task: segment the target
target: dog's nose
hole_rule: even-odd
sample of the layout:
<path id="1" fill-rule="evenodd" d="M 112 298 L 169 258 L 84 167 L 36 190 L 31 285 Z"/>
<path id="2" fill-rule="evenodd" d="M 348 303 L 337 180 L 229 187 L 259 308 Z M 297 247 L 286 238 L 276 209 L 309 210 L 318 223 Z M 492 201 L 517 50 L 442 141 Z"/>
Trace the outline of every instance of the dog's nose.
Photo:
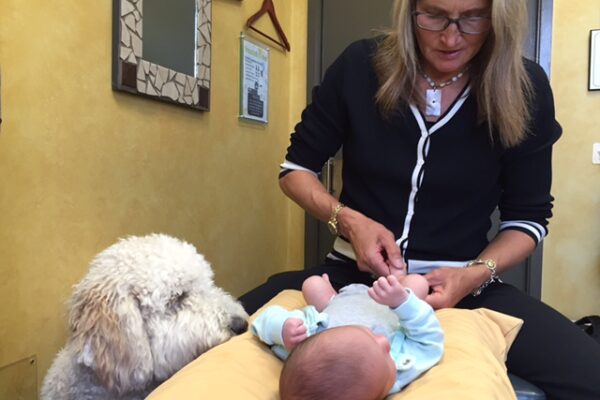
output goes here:
<path id="1" fill-rule="evenodd" d="M 246 332 L 248 325 L 247 321 L 245 319 L 238 316 L 236 316 L 231 319 L 230 325 L 230 329 L 237 335 Z"/>

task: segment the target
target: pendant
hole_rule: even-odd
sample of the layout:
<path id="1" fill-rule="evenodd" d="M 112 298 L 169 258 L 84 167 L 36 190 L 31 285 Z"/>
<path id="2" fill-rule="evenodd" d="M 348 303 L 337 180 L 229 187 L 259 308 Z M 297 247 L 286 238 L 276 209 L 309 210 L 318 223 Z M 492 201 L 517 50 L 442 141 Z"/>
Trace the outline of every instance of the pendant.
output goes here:
<path id="1" fill-rule="evenodd" d="M 430 116 L 439 117 L 441 114 L 441 90 L 433 89 L 427 89 L 426 92 L 426 113 L 425 111 L 426 116 Z"/>

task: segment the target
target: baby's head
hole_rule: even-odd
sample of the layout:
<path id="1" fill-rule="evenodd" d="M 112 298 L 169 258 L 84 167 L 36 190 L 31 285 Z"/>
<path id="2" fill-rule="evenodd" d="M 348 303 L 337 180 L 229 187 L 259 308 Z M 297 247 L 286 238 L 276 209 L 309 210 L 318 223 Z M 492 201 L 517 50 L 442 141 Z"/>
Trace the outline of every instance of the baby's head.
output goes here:
<path id="1" fill-rule="evenodd" d="M 346 326 L 329 329 L 309 338 L 293 350 L 285 364 L 280 377 L 280 395 L 282 400 L 342 398 L 346 400 L 380 400 L 388 394 L 396 379 L 396 366 L 390 355 L 390 343 L 384 336 L 376 336 L 367 328 L 360 326 Z"/>

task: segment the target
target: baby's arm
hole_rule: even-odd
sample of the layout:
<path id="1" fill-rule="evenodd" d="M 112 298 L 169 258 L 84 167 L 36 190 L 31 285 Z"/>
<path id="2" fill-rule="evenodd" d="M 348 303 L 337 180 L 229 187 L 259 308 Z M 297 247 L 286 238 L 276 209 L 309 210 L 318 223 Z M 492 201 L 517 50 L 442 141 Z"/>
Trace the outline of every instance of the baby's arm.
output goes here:
<path id="1" fill-rule="evenodd" d="M 290 350 L 307 337 L 315 333 L 318 327 L 327 320 L 326 314 L 317 312 L 314 306 L 308 306 L 298 310 L 290 311 L 278 305 L 274 305 L 266 308 L 251 324 L 251 332 L 262 341 L 267 344 L 274 347 L 283 346 L 286 350 Z M 287 354 L 283 355 L 277 352 L 275 353 L 281 358 L 286 358 Z"/>
<path id="2" fill-rule="evenodd" d="M 290 311 L 280 306 L 276 305 L 267 307 L 251 324 L 251 332 L 260 339 L 260 340 L 269 345 L 284 345 L 282 334 L 284 323 L 291 318 L 298 319 L 302 321 L 301 312 L 297 310 L 293 311 Z"/>
<path id="3" fill-rule="evenodd" d="M 398 316 L 400 321 L 400 329 L 403 334 L 394 336 L 391 343 L 392 349 L 391 353 L 399 357 L 409 355 L 413 362 L 407 365 L 407 369 L 398 370 L 396 383 L 392 389 L 392 393 L 399 390 L 436 364 L 441 359 L 444 349 L 444 334 L 438 319 L 431 306 L 419 298 L 411 291 L 405 301 L 393 310 Z M 402 354 L 398 354 L 393 350 L 400 348 Z M 394 344 L 399 340 L 399 346 Z"/>

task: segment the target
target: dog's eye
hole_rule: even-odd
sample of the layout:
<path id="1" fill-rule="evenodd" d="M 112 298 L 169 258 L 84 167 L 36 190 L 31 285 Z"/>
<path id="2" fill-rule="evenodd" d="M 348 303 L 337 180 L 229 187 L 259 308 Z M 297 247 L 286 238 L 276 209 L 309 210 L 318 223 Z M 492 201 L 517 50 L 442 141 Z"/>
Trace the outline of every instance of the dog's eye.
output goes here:
<path id="1" fill-rule="evenodd" d="M 178 310 L 182 307 L 182 304 L 189 295 L 186 291 L 181 293 L 174 293 L 170 300 L 169 299 L 168 307 L 173 310 L 177 311 Z"/>
<path id="2" fill-rule="evenodd" d="M 176 301 L 179 305 L 180 304 L 190 295 L 186 292 L 182 292 L 176 297 Z"/>

